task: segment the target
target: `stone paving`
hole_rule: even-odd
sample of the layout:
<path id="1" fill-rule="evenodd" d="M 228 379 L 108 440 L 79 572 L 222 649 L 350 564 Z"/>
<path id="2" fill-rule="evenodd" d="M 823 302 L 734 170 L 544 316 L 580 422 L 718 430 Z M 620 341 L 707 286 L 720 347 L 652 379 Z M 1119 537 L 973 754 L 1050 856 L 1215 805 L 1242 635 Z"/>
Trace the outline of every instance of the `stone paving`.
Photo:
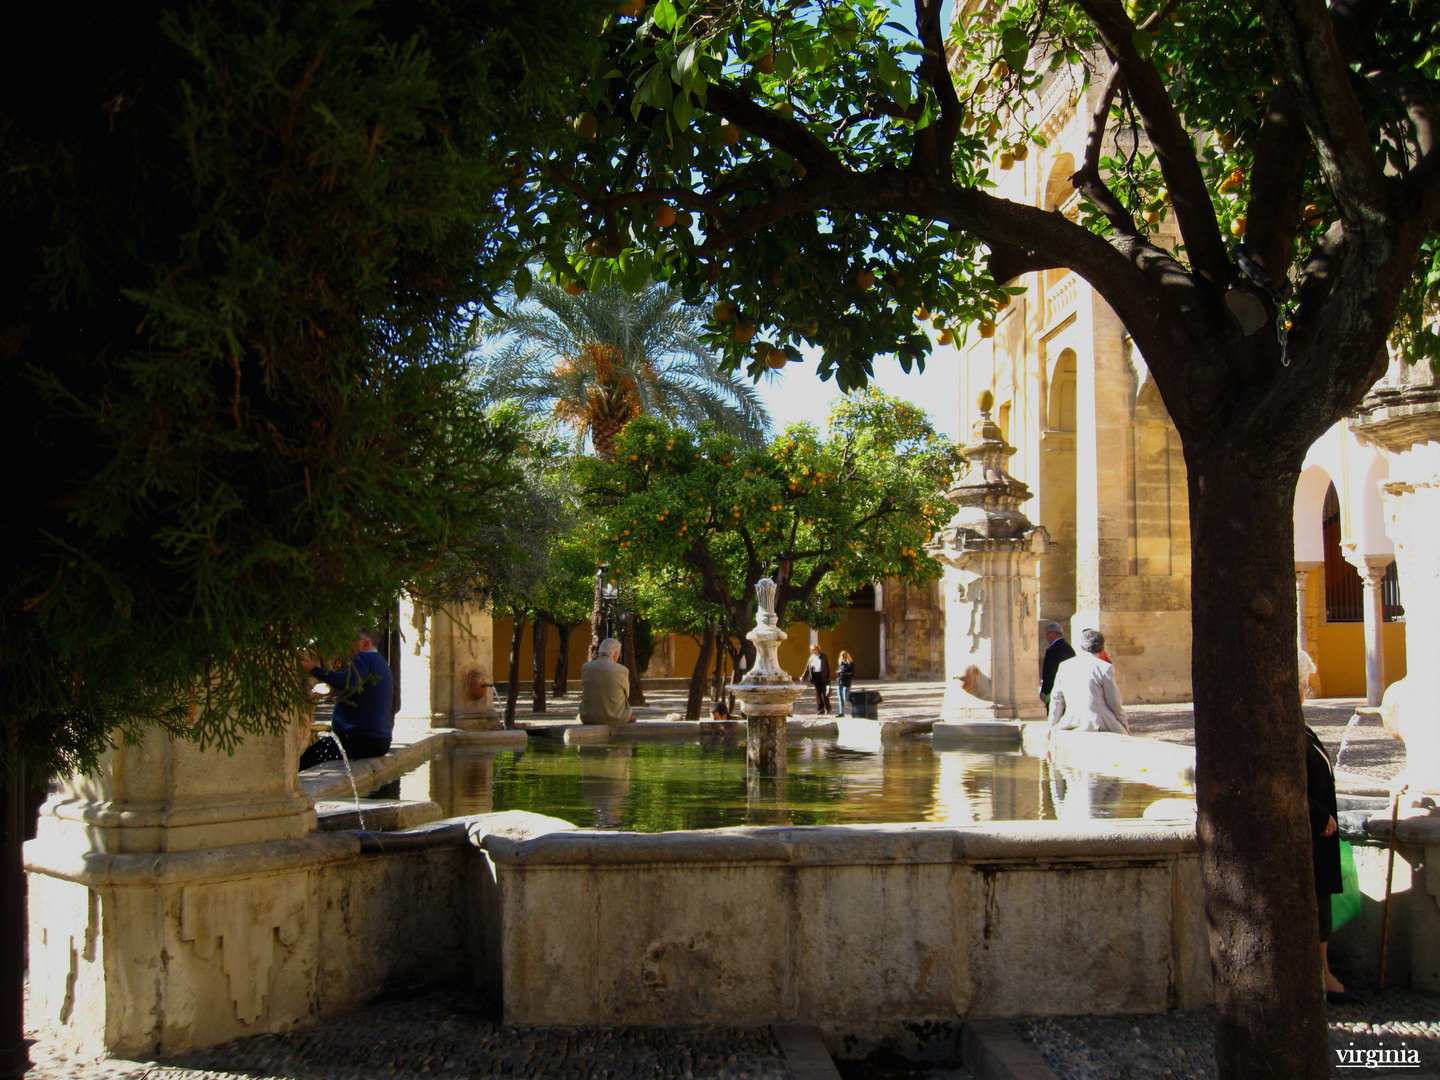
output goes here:
<path id="1" fill-rule="evenodd" d="M 791 1072 L 768 1028 L 691 1027 L 666 1029 L 616 1028 L 513 1028 L 504 1026 L 464 993 L 437 993 L 406 1001 L 374 1006 L 286 1034 L 258 1036 L 215 1047 L 162 1064 L 150 1062 L 67 1060 L 39 1043 L 30 1052 L 36 1067 L 29 1080 L 245 1080 L 260 1077 L 282 1080 L 428 1080 L 432 1078 L 538 1078 L 562 1080 L 790 1080 Z"/>
<path id="2" fill-rule="evenodd" d="M 1014 1021 L 1013 1026 L 1022 1039 L 1031 1044 L 1060 1080 L 1212 1080 L 1216 1075 L 1213 1047 L 1214 1009 L 1203 1009 L 1152 1015 L 1093 1017 L 1047 1017 Z M 1359 1052 L 1406 1049 L 1419 1051 L 1420 1069 L 1341 1068 L 1339 1054 L 1332 1057 L 1332 1075 L 1408 1076 L 1415 1080 L 1435 1080 L 1440 1074 L 1440 997 L 1404 990 L 1387 990 L 1357 1004 L 1327 1007 L 1331 1051 Z"/>

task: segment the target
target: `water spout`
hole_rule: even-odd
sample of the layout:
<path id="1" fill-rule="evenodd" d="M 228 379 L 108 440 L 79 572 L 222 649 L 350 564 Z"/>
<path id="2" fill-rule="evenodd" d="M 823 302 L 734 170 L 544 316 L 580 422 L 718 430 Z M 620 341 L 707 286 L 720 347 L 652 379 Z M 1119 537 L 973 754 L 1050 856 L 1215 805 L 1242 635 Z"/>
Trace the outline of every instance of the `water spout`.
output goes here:
<path id="1" fill-rule="evenodd" d="M 357 817 L 357 824 L 360 829 L 364 829 L 363 817 L 358 790 L 349 759 L 342 742 L 332 731 L 329 736 L 338 749 L 351 785 Z"/>

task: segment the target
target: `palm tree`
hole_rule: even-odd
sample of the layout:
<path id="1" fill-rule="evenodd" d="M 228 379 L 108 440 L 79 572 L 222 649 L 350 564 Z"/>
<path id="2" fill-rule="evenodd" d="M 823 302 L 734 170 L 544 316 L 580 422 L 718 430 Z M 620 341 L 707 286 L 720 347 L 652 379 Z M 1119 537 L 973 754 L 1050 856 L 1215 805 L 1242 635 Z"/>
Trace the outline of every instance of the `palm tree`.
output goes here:
<path id="1" fill-rule="evenodd" d="M 703 313 L 665 285 L 651 284 L 635 295 L 614 283 L 573 297 L 552 284 L 537 283 L 524 298 L 481 328 L 490 352 L 481 366 L 480 382 L 491 398 L 515 400 L 528 409 L 549 412 L 555 421 L 574 430 L 578 450 L 588 435 L 599 458 L 610 460 L 618 434 L 630 420 L 641 414 L 657 415 L 689 427 L 706 420 L 756 445 L 765 439 L 771 420 L 752 384 L 723 371 L 697 336 Z"/>

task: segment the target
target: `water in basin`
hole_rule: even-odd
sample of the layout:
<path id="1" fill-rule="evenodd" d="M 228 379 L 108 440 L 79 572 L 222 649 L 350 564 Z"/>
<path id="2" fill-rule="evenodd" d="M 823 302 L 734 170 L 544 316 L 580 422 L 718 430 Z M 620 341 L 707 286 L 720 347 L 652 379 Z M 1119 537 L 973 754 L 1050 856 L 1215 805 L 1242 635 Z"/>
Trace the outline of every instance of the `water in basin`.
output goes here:
<path id="1" fill-rule="evenodd" d="M 863 749 L 822 738 L 793 739 L 788 751 L 788 775 L 780 780 L 747 779 L 744 745 L 672 741 L 570 745 L 535 737 L 524 751 L 448 750 L 400 778 L 400 798 L 436 801 L 446 817 L 524 809 L 560 818 L 582 827 L 653 832 L 751 825 L 817 825 L 922 822 L 961 824 L 998 820 L 1138 818 L 1153 801 L 1171 796 L 1194 797 L 1178 775 L 1168 787 L 1062 766 L 1022 753 L 935 745 L 924 736 Z"/>

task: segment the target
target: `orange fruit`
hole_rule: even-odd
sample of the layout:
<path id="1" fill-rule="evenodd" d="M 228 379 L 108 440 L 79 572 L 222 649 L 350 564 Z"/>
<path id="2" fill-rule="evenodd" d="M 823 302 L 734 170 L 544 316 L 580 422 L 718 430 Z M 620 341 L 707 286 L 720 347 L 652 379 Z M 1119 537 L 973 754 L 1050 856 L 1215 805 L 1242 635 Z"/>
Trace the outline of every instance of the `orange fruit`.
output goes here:
<path id="1" fill-rule="evenodd" d="M 737 125 L 727 122 L 723 123 L 720 129 L 720 136 L 722 145 L 727 146 L 733 146 L 738 142 L 740 135 L 740 130 Z"/>
<path id="2" fill-rule="evenodd" d="M 763 55 L 756 60 L 755 65 L 756 70 L 761 73 L 766 75 L 773 74 L 775 67 L 775 60 L 773 50 Z"/>
<path id="3" fill-rule="evenodd" d="M 733 334 L 736 340 L 742 344 L 747 344 L 753 339 L 756 329 L 754 323 L 742 322 L 738 322 L 734 328 Z"/>
<path id="4" fill-rule="evenodd" d="M 1244 237 L 1247 227 L 1247 218 L 1244 214 L 1233 219 L 1230 226 L 1231 234 L 1237 237 Z"/>
<path id="5" fill-rule="evenodd" d="M 574 131 L 582 138 L 595 138 L 598 132 L 598 121 L 593 114 L 586 112 L 577 117 L 574 122 Z"/>
<path id="6" fill-rule="evenodd" d="M 875 281 L 875 275 L 873 271 L 867 269 L 861 271 L 856 275 L 855 282 L 858 287 L 862 289 L 868 289 L 872 287 Z"/>
<path id="7" fill-rule="evenodd" d="M 661 228 L 667 228 L 675 224 L 676 218 L 676 212 L 675 208 L 667 204 L 662 203 L 657 209 L 655 215 L 655 224 Z"/>
<path id="8" fill-rule="evenodd" d="M 712 311 L 712 315 L 717 322 L 726 323 L 730 322 L 735 316 L 736 312 L 733 304 L 727 301 L 720 301 L 713 306 Z"/>
<path id="9" fill-rule="evenodd" d="M 582 283 L 575 281 L 566 281 L 562 287 L 564 292 L 573 297 L 577 297 L 586 291 L 585 287 Z"/>
<path id="10" fill-rule="evenodd" d="M 982 338 L 990 338 L 994 336 L 995 330 L 995 323 L 989 320 L 981 320 L 979 324 L 979 333 Z"/>

